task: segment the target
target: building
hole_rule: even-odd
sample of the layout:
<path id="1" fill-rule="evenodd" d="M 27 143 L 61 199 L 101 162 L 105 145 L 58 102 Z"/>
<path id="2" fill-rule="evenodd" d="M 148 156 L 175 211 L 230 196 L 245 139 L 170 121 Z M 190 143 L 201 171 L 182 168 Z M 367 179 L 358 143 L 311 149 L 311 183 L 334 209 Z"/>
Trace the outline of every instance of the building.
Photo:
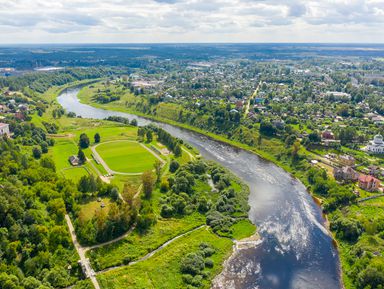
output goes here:
<path id="1" fill-rule="evenodd" d="M 0 136 L 1 136 L 5 135 L 10 136 L 9 124 L 4 123 L 0 123 Z"/>
<path id="2" fill-rule="evenodd" d="M 374 139 L 367 145 L 366 150 L 367 152 L 372 153 L 379 154 L 383 154 L 384 152 L 384 147 L 383 136 L 382 136 L 379 134 L 374 137 Z"/>
<path id="3" fill-rule="evenodd" d="M 359 178 L 359 173 L 358 173 L 349 166 L 345 166 L 341 168 L 334 168 L 333 172 L 334 178 L 338 181 L 354 182 L 358 180 Z"/>
<path id="4" fill-rule="evenodd" d="M 71 164 L 71 165 L 76 166 L 78 166 L 80 161 L 79 162 L 79 158 L 75 155 L 71 156 L 70 155 L 69 159 L 68 159 Z"/>
<path id="5" fill-rule="evenodd" d="M 349 166 L 353 167 L 355 164 L 355 158 L 353 156 L 347 155 L 341 155 L 338 157 L 338 161 L 339 161 L 341 165 L 345 166 Z"/>
<path id="6" fill-rule="evenodd" d="M 361 174 L 358 179 L 358 184 L 360 188 L 364 190 L 373 192 L 378 190 L 380 186 L 380 181 L 377 179 L 375 177 L 362 174 Z"/>
<path id="7" fill-rule="evenodd" d="M 326 130 L 322 132 L 322 136 L 321 134 L 322 139 L 330 140 L 334 140 L 335 138 L 334 133 L 333 135 L 332 131 Z"/>

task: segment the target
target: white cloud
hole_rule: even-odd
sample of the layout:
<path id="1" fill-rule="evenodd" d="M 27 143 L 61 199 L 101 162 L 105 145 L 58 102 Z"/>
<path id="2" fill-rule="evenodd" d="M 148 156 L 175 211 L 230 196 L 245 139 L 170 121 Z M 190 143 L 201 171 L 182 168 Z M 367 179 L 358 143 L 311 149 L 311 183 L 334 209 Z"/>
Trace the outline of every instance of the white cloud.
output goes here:
<path id="1" fill-rule="evenodd" d="M 384 42 L 384 0 L 245 0 L 56 0 L 0 0 L 0 29 L 3 43 L 30 42 L 159 42 L 237 42 L 271 42 L 299 42 L 303 41 L 328 42 Z"/>

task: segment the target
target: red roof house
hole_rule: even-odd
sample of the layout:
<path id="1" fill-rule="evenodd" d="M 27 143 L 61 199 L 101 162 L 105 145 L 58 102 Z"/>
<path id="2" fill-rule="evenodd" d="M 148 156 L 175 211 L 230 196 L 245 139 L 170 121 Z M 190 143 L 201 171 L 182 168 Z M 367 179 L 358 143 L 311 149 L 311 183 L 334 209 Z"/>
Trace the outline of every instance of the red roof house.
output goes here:
<path id="1" fill-rule="evenodd" d="M 375 177 L 361 174 L 359 177 L 358 182 L 360 188 L 367 191 L 377 191 L 380 186 L 380 181 L 377 179 Z"/>

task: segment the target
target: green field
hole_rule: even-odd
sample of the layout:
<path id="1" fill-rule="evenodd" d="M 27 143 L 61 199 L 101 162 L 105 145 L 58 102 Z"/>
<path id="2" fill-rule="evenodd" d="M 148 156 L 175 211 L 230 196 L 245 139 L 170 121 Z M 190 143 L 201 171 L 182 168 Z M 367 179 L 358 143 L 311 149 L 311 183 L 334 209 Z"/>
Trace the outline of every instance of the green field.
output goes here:
<path id="1" fill-rule="evenodd" d="M 154 250 L 169 240 L 179 235 L 204 224 L 205 222 L 205 217 L 197 213 L 193 214 L 179 219 L 160 219 L 146 234 L 140 234 L 136 231 L 135 231 L 124 239 L 116 243 L 92 250 L 89 254 L 90 259 L 97 269 L 102 269 L 122 264 L 125 258 L 132 261 L 144 256 L 148 253 Z"/>
<path id="2" fill-rule="evenodd" d="M 99 202 L 96 200 L 92 201 L 81 206 L 81 210 L 80 213 L 83 217 L 84 219 L 82 220 L 86 221 L 93 218 L 94 215 L 97 210 L 101 209 L 108 213 L 110 205 L 111 202 L 109 198 L 102 198 L 100 202 Z M 105 203 L 105 207 L 103 208 L 101 208 L 101 203 Z"/>
<path id="3" fill-rule="evenodd" d="M 138 143 L 129 141 L 118 141 L 112 142 L 103 143 L 97 146 L 96 150 L 112 170 L 119 172 L 128 173 L 140 173 L 152 169 L 156 159 L 155 157 Z"/>
<path id="4" fill-rule="evenodd" d="M 222 269 L 222 263 L 228 256 L 231 251 L 232 243 L 229 239 L 219 237 L 206 228 L 202 228 L 177 240 L 161 250 L 149 259 L 130 266 L 124 267 L 102 274 L 97 277 L 100 282 L 102 287 L 111 289 L 126 288 L 144 289 L 151 288 L 162 288 L 167 289 L 186 288 L 186 284 L 182 280 L 182 275 L 180 272 L 180 262 L 187 254 L 198 250 L 198 246 L 203 242 L 207 243 L 213 246 L 216 252 L 211 258 L 214 264 L 213 268 L 207 268 L 203 271 L 206 272 L 208 277 L 203 280 L 201 288 L 210 288 L 211 281 Z"/>
<path id="5" fill-rule="evenodd" d="M 74 168 L 70 168 L 62 170 L 61 173 L 63 174 L 65 178 L 70 179 L 76 182 L 78 182 L 82 176 L 84 176 L 89 175 L 89 174 L 88 170 L 84 167 L 72 167 Z"/>

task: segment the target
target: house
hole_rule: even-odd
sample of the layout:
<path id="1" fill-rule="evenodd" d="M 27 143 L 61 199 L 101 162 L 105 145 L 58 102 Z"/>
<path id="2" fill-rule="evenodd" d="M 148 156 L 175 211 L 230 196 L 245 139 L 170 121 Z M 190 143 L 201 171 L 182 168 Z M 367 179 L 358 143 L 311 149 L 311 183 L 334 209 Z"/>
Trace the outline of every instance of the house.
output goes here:
<path id="1" fill-rule="evenodd" d="M 10 136 L 9 124 L 4 123 L 0 123 L 0 136 L 1 136 L 5 135 Z"/>
<path id="2" fill-rule="evenodd" d="M 23 112 L 19 110 L 18 109 L 14 115 L 15 117 L 16 118 L 20 120 L 24 120 L 25 118 L 25 116 Z"/>
<path id="3" fill-rule="evenodd" d="M 236 108 L 238 109 L 242 109 L 243 107 L 243 103 L 244 105 L 243 101 L 237 101 L 236 104 Z"/>
<path id="4" fill-rule="evenodd" d="M 73 155 L 68 158 L 70 159 L 68 159 L 72 166 L 78 166 L 80 162 L 79 158 L 75 155 Z"/>
<path id="5" fill-rule="evenodd" d="M 345 166 L 341 168 L 334 168 L 333 173 L 334 177 L 337 181 L 341 181 L 352 182 L 357 181 L 359 177 L 359 173 L 358 173 L 349 166 Z"/>
<path id="6" fill-rule="evenodd" d="M 377 179 L 375 177 L 362 174 L 361 174 L 358 179 L 358 184 L 360 188 L 364 190 L 374 192 L 372 191 L 377 191 L 380 186 L 380 181 Z"/>
<path id="7" fill-rule="evenodd" d="M 339 163 L 344 166 L 351 166 L 351 167 L 355 165 L 355 158 L 353 156 L 347 155 L 340 155 L 338 158 Z"/>
<path id="8" fill-rule="evenodd" d="M 323 130 L 321 137 L 322 135 L 322 139 L 330 140 L 334 140 L 335 138 L 334 134 L 330 131 L 329 130 L 325 130 L 324 132 Z"/>
<path id="9" fill-rule="evenodd" d="M 379 154 L 383 154 L 384 152 L 384 146 L 383 137 L 379 134 L 374 137 L 374 139 L 367 145 L 366 150 L 367 152 L 372 153 Z"/>

